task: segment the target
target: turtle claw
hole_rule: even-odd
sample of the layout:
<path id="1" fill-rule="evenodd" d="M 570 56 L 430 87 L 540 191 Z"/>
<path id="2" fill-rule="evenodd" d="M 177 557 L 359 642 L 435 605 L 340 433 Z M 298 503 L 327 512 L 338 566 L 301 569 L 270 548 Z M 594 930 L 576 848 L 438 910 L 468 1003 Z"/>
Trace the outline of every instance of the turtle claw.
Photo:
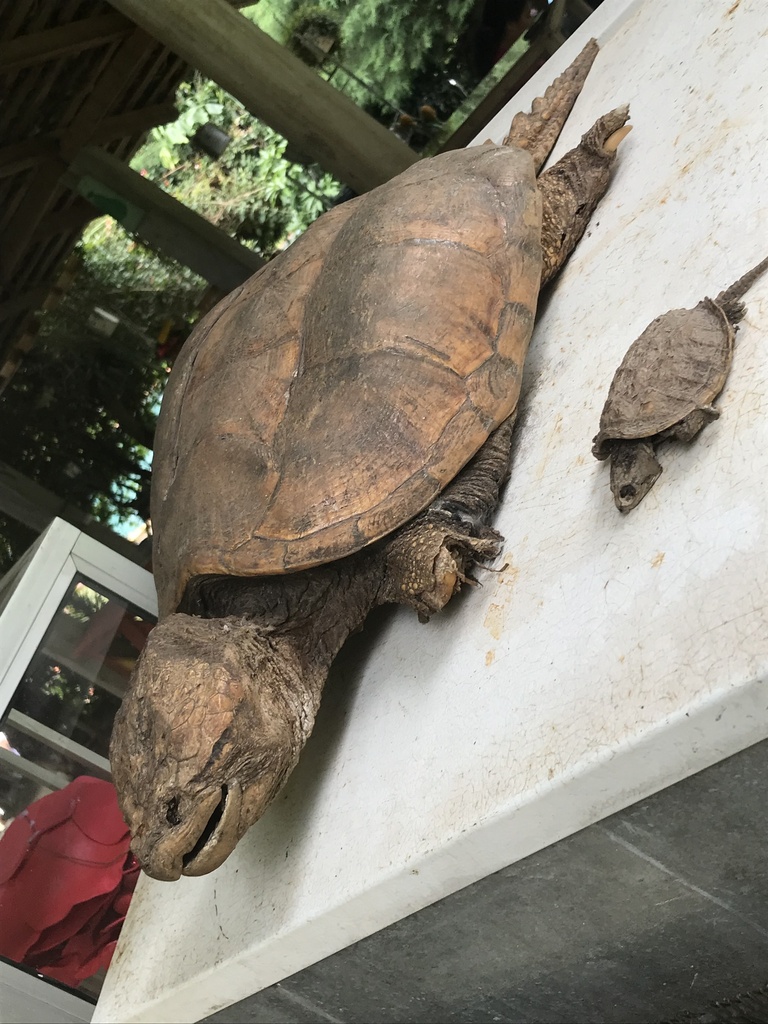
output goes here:
<path id="1" fill-rule="evenodd" d="M 395 536 L 386 551 L 388 599 L 411 606 L 418 612 L 420 621 L 425 622 L 436 612 L 442 609 L 463 584 L 479 586 L 471 574 L 473 568 L 497 558 L 501 550 L 503 539 L 498 532 L 485 525 L 473 525 L 468 529 L 460 523 L 446 520 L 444 512 L 436 514 L 430 510 L 429 516 L 423 517 Z"/>

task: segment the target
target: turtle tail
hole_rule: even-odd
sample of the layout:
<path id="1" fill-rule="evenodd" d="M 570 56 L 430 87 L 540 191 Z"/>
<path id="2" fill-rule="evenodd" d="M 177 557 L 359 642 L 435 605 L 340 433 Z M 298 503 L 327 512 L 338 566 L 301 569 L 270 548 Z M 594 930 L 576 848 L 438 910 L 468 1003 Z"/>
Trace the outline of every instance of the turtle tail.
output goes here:
<path id="1" fill-rule="evenodd" d="M 749 290 L 754 283 L 768 268 L 768 256 L 759 263 L 716 297 L 715 301 L 723 310 L 729 321 L 734 325 L 742 320 L 746 312 L 746 307 L 739 299 Z"/>
<path id="2" fill-rule="evenodd" d="M 548 157 L 582 88 L 588 73 L 599 51 L 597 40 L 591 39 L 565 71 L 547 88 L 543 96 L 533 100 L 530 113 L 520 112 L 512 120 L 509 132 L 501 144 L 525 149 L 531 154 L 537 175 Z"/>

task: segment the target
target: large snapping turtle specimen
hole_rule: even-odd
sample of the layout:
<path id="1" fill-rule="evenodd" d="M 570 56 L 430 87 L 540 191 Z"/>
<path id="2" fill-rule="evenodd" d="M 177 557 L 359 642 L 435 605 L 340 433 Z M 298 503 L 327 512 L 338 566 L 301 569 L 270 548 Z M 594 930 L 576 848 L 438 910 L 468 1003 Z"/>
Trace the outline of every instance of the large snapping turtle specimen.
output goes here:
<path id="1" fill-rule="evenodd" d="M 114 780 L 139 860 L 147 873 L 162 880 L 201 874 L 217 868 L 283 785 L 311 731 L 330 664 L 345 640 L 376 604 L 401 601 L 427 617 L 444 606 L 477 564 L 498 554 L 501 537 L 488 526 L 507 467 L 512 428 L 540 284 L 550 280 L 574 248 L 604 190 L 629 111 L 623 107 L 601 117 L 576 148 L 536 180 L 598 49 L 594 41 L 526 115 L 516 115 L 507 140 L 420 161 L 392 181 L 324 215 L 292 246 L 219 304 L 199 325 L 180 354 L 167 388 L 156 437 L 152 494 L 154 563 L 161 612 L 116 722 L 111 751 Z"/>

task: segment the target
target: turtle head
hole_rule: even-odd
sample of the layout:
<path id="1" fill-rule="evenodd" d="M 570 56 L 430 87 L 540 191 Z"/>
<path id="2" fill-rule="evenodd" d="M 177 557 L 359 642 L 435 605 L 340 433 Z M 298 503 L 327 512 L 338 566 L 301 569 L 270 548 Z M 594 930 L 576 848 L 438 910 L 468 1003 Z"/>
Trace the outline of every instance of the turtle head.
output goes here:
<path id="1" fill-rule="evenodd" d="M 240 619 L 205 619 L 175 613 L 153 629 L 136 667 L 130 688 L 116 719 L 110 752 L 113 776 L 121 808 L 132 834 L 132 848 L 146 873 L 160 880 L 176 880 L 181 874 L 200 875 L 216 869 L 230 854 L 243 834 L 261 815 L 294 766 L 306 736 L 298 701 L 287 699 L 290 682 L 296 692 L 296 669 L 256 626 Z"/>
<path id="2" fill-rule="evenodd" d="M 651 489 L 661 473 L 662 468 L 655 455 L 653 444 L 648 439 L 615 441 L 610 449 L 611 465 L 610 484 L 616 506 L 623 513 L 629 512 L 639 504 Z"/>

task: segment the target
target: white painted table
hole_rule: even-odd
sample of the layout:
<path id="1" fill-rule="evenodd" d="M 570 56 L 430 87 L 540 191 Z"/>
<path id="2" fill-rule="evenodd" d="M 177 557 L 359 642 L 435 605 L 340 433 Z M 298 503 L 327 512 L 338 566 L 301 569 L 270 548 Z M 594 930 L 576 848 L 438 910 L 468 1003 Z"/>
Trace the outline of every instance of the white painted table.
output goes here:
<path id="1" fill-rule="evenodd" d="M 523 91 L 527 104 L 593 33 L 604 46 L 559 147 L 562 153 L 601 112 L 629 100 L 635 129 L 623 147 L 611 189 L 539 321 L 531 354 L 513 474 L 498 522 L 506 537 L 505 569 L 426 627 L 402 610 L 381 616 L 342 658 L 312 740 L 284 795 L 215 875 L 168 884 L 142 880 L 94 1019 L 98 1021 L 192 1021 L 245 996 L 520 858 L 767 736 L 768 674 L 768 279 L 753 288 L 719 419 L 692 448 L 665 452 L 665 472 L 639 509 L 622 519 L 611 502 L 607 466 L 592 459 L 590 444 L 613 372 L 629 344 L 655 315 L 721 290 L 768 251 L 768 209 L 763 198 L 768 170 L 768 39 L 763 0 L 608 0 Z M 482 137 L 501 139 L 513 111 L 508 109 Z"/>

